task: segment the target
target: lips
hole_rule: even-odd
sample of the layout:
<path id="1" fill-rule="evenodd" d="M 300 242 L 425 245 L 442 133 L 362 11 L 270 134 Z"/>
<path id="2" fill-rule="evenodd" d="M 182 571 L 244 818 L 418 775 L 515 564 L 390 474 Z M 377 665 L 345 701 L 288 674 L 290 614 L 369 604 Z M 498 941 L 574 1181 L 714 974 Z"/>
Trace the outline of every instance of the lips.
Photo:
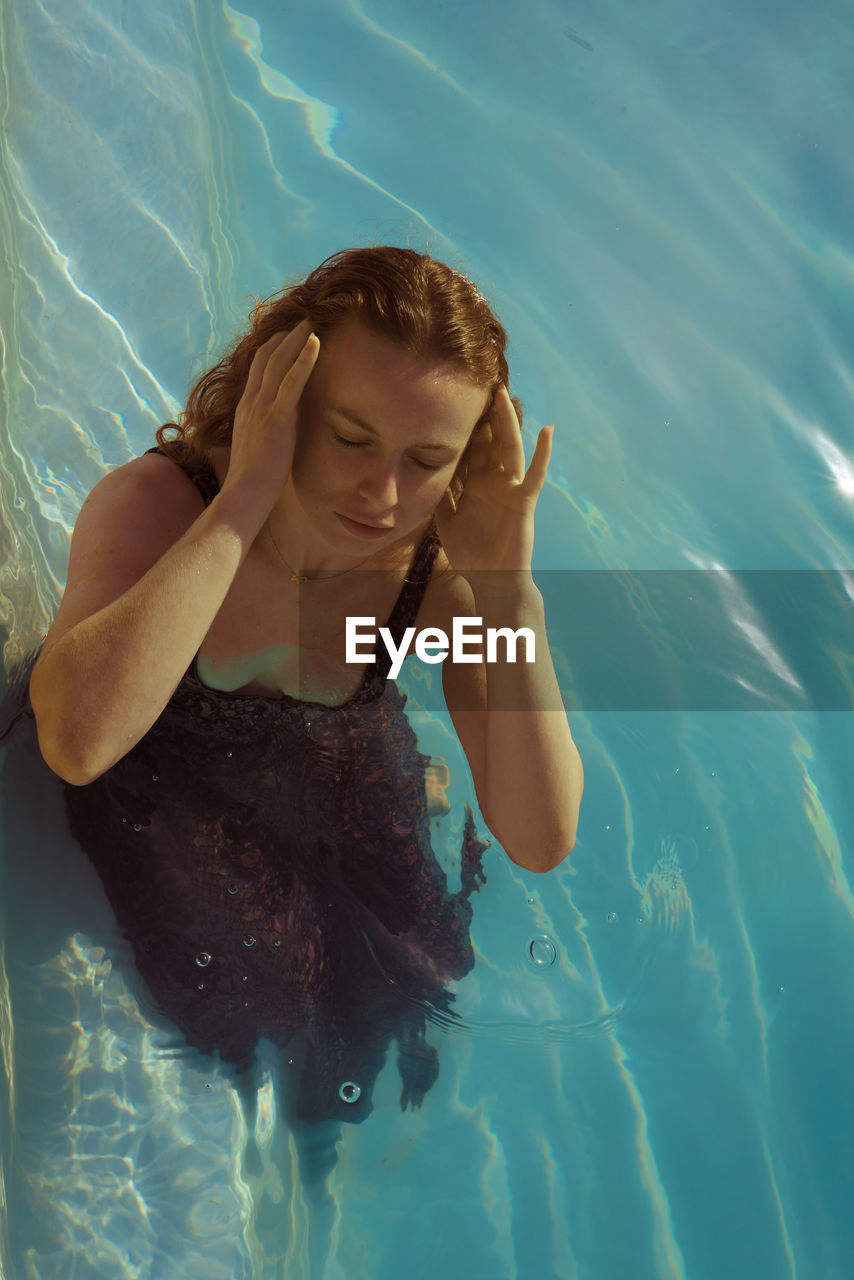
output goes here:
<path id="1" fill-rule="evenodd" d="M 345 516 L 345 518 L 353 522 L 369 528 L 387 530 L 393 528 L 393 525 L 389 524 L 382 524 L 359 517 L 355 517 Z"/>
<path id="2" fill-rule="evenodd" d="M 345 528 L 352 533 L 368 537 L 380 537 L 393 529 L 394 525 L 380 525 L 363 520 L 359 520 L 337 513 Z"/>

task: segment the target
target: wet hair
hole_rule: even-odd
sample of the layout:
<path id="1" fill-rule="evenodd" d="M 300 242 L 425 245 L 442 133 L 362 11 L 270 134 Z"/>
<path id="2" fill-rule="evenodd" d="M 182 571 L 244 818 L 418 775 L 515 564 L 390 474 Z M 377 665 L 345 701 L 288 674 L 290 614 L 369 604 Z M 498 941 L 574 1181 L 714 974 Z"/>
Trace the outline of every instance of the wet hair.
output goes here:
<path id="1" fill-rule="evenodd" d="M 509 386 L 505 331 L 479 290 L 468 278 L 441 262 L 409 248 L 381 246 L 343 250 L 329 257 L 305 278 L 255 305 L 249 330 L 237 339 L 221 360 L 198 380 L 177 423 L 166 423 L 155 433 L 160 449 L 185 466 L 204 461 L 213 447 L 230 445 L 234 414 L 246 384 L 254 353 L 275 333 L 291 329 L 307 318 L 319 338 L 352 317 L 376 334 L 395 343 L 420 360 L 450 365 L 474 384 L 489 391 L 486 407 L 472 434 L 487 422 L 496 393 L 502 384 Z M 456 499 L 466 478 L 467 447 L 450 486 Z M 522 404 L 511 396 L 521 424 Z"/>

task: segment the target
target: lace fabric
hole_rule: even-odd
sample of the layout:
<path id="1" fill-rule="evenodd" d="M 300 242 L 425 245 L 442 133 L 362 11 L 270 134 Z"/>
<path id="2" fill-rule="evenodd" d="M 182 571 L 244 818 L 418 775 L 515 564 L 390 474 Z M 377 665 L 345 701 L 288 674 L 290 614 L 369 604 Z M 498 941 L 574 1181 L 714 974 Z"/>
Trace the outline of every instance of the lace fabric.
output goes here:
<path id="1" fill-rule="evenodd" d="M 461 846 L 462 888 L 453 895 L 431 845 L 424 776 L 431 759 L 422 753 L 405 712 L 406 696 L 387 679 L 390 660 L 381 648 L 353 696 L 337 708 L 280 696 L 224 692 L 204 686 L 192 664 L 158 720 L 131 752 L 89 786 L 64 788 L 72 832 L 97 869 L 150 994 L 191 1045 L 247 1069 L 261 1035 L 282 1047 L 299 1043 L 303 1058 L 296 1112 L 303 1121 L 360 1120 L 369 1112 L 372 1087 L 392 1039 L 398 1040 L 402 1107 L 419 1105 L 438 1074 L 438 1054 L 425 1040 L 426 1006 L 448 1012 L 453 998 L 446 985 L 472 969 L 470 896 L 485 880 L 473 813 L 468 806 Z M 418 548 L 388 624 L 397 641 L 416 615 L 439 544 L 432 526 Z M 349 1106 L 338 1094 L 343 1081 L 359 1083 L 359 1106 Z M 208 503 L 216 491 L 212 471 L 198 485 Z"/>

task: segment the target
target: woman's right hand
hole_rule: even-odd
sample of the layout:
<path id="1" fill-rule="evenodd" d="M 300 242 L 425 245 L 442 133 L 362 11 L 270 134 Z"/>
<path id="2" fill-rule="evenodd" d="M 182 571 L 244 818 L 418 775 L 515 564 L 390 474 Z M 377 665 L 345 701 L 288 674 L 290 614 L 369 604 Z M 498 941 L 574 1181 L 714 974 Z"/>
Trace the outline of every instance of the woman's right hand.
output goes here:
<path id="1" fill-rule="evenodd" d="M 245 388 L 235 412 L 228 470 L 223 488 L 247 481 L 270 491 L 272 503 L 277 499 L 290 474 L 296 438 L 297 410 L 301 395 L 315 364 L 320 348 L 319 338 L 310 331 L 310 323 L 307 319 L 290 331 L 277 333 L 257 350 L 252 361 Z"/>

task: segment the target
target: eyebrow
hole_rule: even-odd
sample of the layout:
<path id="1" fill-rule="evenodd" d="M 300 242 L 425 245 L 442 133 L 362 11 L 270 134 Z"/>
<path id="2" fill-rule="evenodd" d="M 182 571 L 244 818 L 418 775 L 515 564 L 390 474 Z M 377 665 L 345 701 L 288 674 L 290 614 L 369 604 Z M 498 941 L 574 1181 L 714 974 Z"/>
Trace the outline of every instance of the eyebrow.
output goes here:
<path id="1" fill-rule="evenodd" d="M 362 420 L 356 415 L 348 410 L 332 405 L 331 411 L 347 420 L 376 438 L 380 438 L 380 433 L 373 427 Z M 409 448 L 456 453 L 458 448 L 454 445 L 439 443 L 426 443 L 412 444 Z"/>

